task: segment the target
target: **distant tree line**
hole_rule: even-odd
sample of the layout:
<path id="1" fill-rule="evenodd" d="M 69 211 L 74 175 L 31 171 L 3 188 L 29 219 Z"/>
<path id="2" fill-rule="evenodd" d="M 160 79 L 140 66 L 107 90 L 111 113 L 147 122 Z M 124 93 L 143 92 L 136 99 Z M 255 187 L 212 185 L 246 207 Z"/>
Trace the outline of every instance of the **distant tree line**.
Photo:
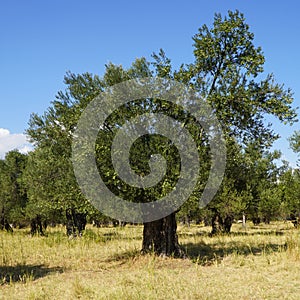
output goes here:
<path id="1" fill-rule="evenodd" d="M 299 224 L 300 210 L 300 169 L 289 167 L 286 161 L 280 166 L 274 162 L 280 158 L 279 151 L 259 153 L 251 149 L 239 153 L 232 162 L 232 169 L 226 171 L 226 176 L 220 189 L 214 200 L 206 207 L 201 210 L 198 206 L 198 199 L 193 197 L 185 203 L 177 214 L 177 219 L 184 224 L 194 223 L 198 224 L 203 223 L 208 226 L 212 226 L 212 232 L 229 232 L 233 221 L 242 220 L 243 215 L 255 224 L 262 222 L 269 223 L 274 220 L 291 220 L 296 228 Z M 69 236 L 81 235 L 87 222 L 94 224 L 95 226 L 124 225 L 123 223 L 105 216 L 98 211 L 88 202 L 79 202 L 75 208 L 75 203 L 68 204 L 62 201 L 60 205 L 56 199 L 47 190 L 43 200 L 44 186 L 38 183 L 34 184 L 34 178 L 31 171 L 42 172 L 36 165 L 31 165 L 36 154 L 34 151 L 26 156 L 15 150 L 7 153 L 4 159 L 0 160 L 0 229 L 12 232 L 14 228 L 22 228 L 30 226 L 32 235 L 38 233 L 43 235 L 47 225 L 54 226 L 58 224 L 66 224 L 66 231 Z M 49 190 L 51 185 L 57 185 L 48 177 Z M 38 179 L 44 179 L 43 172 Z"/>

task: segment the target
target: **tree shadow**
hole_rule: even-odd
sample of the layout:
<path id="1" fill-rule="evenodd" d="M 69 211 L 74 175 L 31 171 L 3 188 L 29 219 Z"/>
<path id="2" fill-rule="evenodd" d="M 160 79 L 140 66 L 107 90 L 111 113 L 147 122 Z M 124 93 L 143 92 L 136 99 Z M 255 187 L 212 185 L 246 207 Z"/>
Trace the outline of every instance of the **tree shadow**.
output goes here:
<path id="1" fill-rule="evenodd" d="M 267 231 L 259 230 L 254 232 L 240 231 L 236 231 L 228 233 L 221 233 L 218 235 L 231 236 L 251 236 L 262 235 L 271 236 L 269 235 L 281 236 L 285 234 L 282 230 L 271 230 Z M 183 233 L 178 233 L 178 236 L 182 236 L 183 237 L 188 236 L 192 236 L 211 237 L 212 236 L 210 232 L 200 230 L 196 232 L 191 234 Z"/>
<path id="2" fill-rule="evenodd" d="M 48 267 L 42 264 L 40 265 L 19 265 L 21 264 L 14 266 L 0 266 L 0 285 L 7 284 L 5 283 L 22 282 L 26 282 L 35 280 L 44 277 L 53 273 L 61 273 L 63 272 L 63 268 L 59 267 Z"/>
<path id="3" fill-rule="evenodd" d="M 140 240 L 143 238 L 140 236 L 131 236 L 129 237 L 125 235 L 125 236 L 118 232 L 111 232 L 101 233 L 97 233 L 90 229 L 86 229 L 83 235 L 83 238 L 86 240 L 96 241 L 103 242 L 107 242 L 117 240 L 117 241 L 124 240 L 126 241 L 131 240 Z"/>
<path id="4" fill-rule="evenodd" d="M 228 242 L 224 245 L 223 243 L 206 243 L 202 241 L 198 243 L 189 243 L 182 245 L 185 249 L 187 255 L 190 259 L 199 264 L 205 266 L 210 265 L 216 262 L 220 262 L 227 256 L 231 254 L 235 254 L 244 256 L 253 255 L 259 255 L 282 251 L 285 245 L 273 243 L 262 243 L 258 245 L 252 246 L 254 245 L 245 244 L 241 242 L 232 241 Z"/>
<path id="5" fill-rule="evenodd" d="M 280 236 L 284 235 L 284 232 L 277 230 L 261 231 L 262 230 L 258 231 L 252 232 L 243 231 L 231 232 L 228 234 L 226 235 L 237 236 L 249 236 L 264 235 L 269 236 L 271 235 Z"/>
<path id="6" fill-rule="evenodd" d="M 116 262 L 120 264 L 121 265 L 127 262 L 128 262 L 128 260 L 134 259 L 140 256 L 141 256 L 141 251 L 136 249 L 132 249 L 134 250 L 128 250 L 121 253 L 116 253 L 111 256 L 104 261 L 107 263 Z"/>

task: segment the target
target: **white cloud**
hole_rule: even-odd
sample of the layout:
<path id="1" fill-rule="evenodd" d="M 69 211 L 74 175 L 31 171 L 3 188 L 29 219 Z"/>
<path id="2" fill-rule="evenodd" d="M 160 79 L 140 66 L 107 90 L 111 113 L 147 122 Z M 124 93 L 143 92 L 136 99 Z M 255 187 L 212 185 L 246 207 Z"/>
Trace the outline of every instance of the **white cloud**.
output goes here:
<path id="1" fill-rule="evenodd" d="M 0 159 L 4 158 L 6 153 L 12 150 L 18 149 L 21 153 L 27 153 L 33 149 L 33 147 L 29 142 L 25 134 L 20 133 L 12 134 L 9 130 L 2 128 L 0 128 Z"/>
<path id="2" fill-rule="evenodd" d="M 2 128 L 0 128 L 0 138 L 3 137 L 4 137 L 10 134 L 9 130 Z"/>

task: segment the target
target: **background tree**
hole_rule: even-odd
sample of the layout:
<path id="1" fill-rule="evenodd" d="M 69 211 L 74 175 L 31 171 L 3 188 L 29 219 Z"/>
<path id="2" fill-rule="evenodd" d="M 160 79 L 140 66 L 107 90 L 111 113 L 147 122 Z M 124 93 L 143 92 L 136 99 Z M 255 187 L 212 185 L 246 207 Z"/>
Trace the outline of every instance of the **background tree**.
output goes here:
<path id="1" fill-rule="evenodd" d="M 181 70 L 176 73 L 176 78 L 184 80 L 189 83 L 203 95 L 212 106 L 222 124 L 227 140 L 234 139 L 245 150 L 250 143 L 256 146 L 251 149 L 259 154 L 262 149 L 268 149 L 278 137 L 269 124 L 264 121 L 265 115 L 275 116 L 279 121 L 292 124 L 297 115 L 291 105 L 293 100 L 291 91 L 276 83 L 273 74 L 266 75 L 265 79 L 261 80 L 263 72 L 264 58 L 261 48 L 254 45 L 254 35 L 249 31 L 249 27 L 245 22 L 244 15 L 237 11 L 233 12 L 229 11 L 225 19 L 219 14 L 215 15 L 213 27 L 209 29 L 205 24 L 194 37 L 194 48 L 195 62 L 188 66 L 182 66 Z M 220 206 L 214 207 L 210 205 L 217 216 L 221 218 Z M 235 159 L 235 154 L 230 152 L 229 162 Z M 233 177 L 235 173 L 239 177 L 240 171 L 229 175 Z M 232 179 L 237 183 L 240 177 Z M 248 187 L 244 186 L 246 192 Z"/>
<path id="2" fill-rule="evenodd" d="M 300 214 L 300 199 L 299 195 L 300 191 L 300 176 L 298 168 L 295 170 L 290 168 L 284 172 L 280 178 L 280 182 L 279 184 L 282 192 L 282 196 L 284 204 L 285 217 L 293 221 L 295 226 L 299 226 Z"/>
<path id="3" fill-rule="evenodd" d="M 43 116 L 32 114 L 29 124 L 29 128 L 27 132 L 31 140 L 35 145 L 35 150 L 30 156 L 25 178 L 27 185 L 29 197 L 28 213 L 31 217 L 45 220 L 50 218 L 50 221 L 55 222 L 54 216 L 60 216 L 60 219 L 66 224 L 68 236 L 81 234 L 86 224 L 86 215 L 90 205 L 84 197 L 82 196 L 73 173 L 73 169 L 71 159 L 71 150 L 72 132 L 76 124 L 79 113 L 78 105 L 74 104 L 69 94 L 81 93 L 83 89 L 83 84 L 91 83 L 92 79 L 86 74 L 80 77 L 76 84 L 72 85 L 72 90 L 65 93 L 59 92 L 55 100 Z M 80 105 L 89 100 L 88 95 L 84 95 L 86 96 Z M 72 80 L 72 75 L 65 77 L 65 81 Z M 93 88 L 91 84 L 87 87 L 90 91 Z"/>
<path id="4" fill-rule="evenodd" d="M 263 150 L 257 151 L 254 144 L 247 147 L 245 154 L 245 160 L 248 165 L 246 169 L 246 176 L 247 184 L 252 196 L 251 201 L 247 203 L 247 207 L 246 211 L 248 218 L 252 220 L 254 224 L 259 224 L 263 220 L 268 222 L 279 213 L 280 197 L 277 191 L 277 182 L 280 171 L 280 169 L 275 162 L 281 157 L 281 153 L 277 151 L 271 152 L 267 150 Z M 274 191 L 274 197 L 269 197 Z"/>
<path id="5" fill-rule="evenodd" d="M 289 138 L 290 146 L 294 152 L 298 154 L 299 156 L 300 154 L 300 131 L 295 131 L 293 135 Z M 299 162 L 298 163 L 299 165 Z"/>
<path id="6" fill-rule="evenodd" d="M 25 209 L 27 202 L 27 194 L 25 186 L 23 180 L 23 174 L 27 161 L 27 156 L 18 152 L 16 149 L 7 153 L 4 160 L 0 160 L 0 228 L 2 229 L 4 228 L 9 231 L 12 231 L 10 224 L 13 224 L 15 226 L 21 226 L 25 221 Z"/>
<path id="7" fill-rule="evenodd" d="M 298 227 L 300 223 L 300 175 L 299 168 L 293 168 L 289 167 L 287 163 L 286 163 L 283 171 L 280 177 L 279 181 L 279 185 L 282 193 L 283 203 L 283 208 L 285 217 L 291 219 L 296 227 Z M 290 146 L 295 153 L 300 154 L 300 131 L 295 131 L 293 135 L 289 139 Z M 298 163 L 299 166 L 299 160 Z"/>

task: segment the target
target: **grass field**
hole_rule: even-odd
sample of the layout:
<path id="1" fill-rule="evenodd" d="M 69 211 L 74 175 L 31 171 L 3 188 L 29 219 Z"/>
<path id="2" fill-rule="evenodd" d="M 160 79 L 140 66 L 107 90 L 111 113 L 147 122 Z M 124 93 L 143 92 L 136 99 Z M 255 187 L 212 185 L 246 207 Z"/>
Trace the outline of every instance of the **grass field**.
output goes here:
<path id="1" fill-rule="evenodd" d="M 178 231 L 180 244 L 185 248 L 189 258 L 185 259 L 166 258 L 140 254 L 142 231 L 142 226 L 127 226 L 123 228 L 96 228 L 88 227 L 83 237 L 71 240 L 67 238 L 63 227 L 49 228 L 46 237 L 31 237 L 28 230 L 17 230 L 12 234 L 0 231 L 0 299 L 172 299 L 300 299 L 300 231 L 293 228 L 290 223 L 272 223 L 271 225 L 249 226 L 244 230 L 240 224 L 234 224 L 232 235 L 211 237 L 208 235 L 210 228 L 201 226 L 179 227 Z"/>

